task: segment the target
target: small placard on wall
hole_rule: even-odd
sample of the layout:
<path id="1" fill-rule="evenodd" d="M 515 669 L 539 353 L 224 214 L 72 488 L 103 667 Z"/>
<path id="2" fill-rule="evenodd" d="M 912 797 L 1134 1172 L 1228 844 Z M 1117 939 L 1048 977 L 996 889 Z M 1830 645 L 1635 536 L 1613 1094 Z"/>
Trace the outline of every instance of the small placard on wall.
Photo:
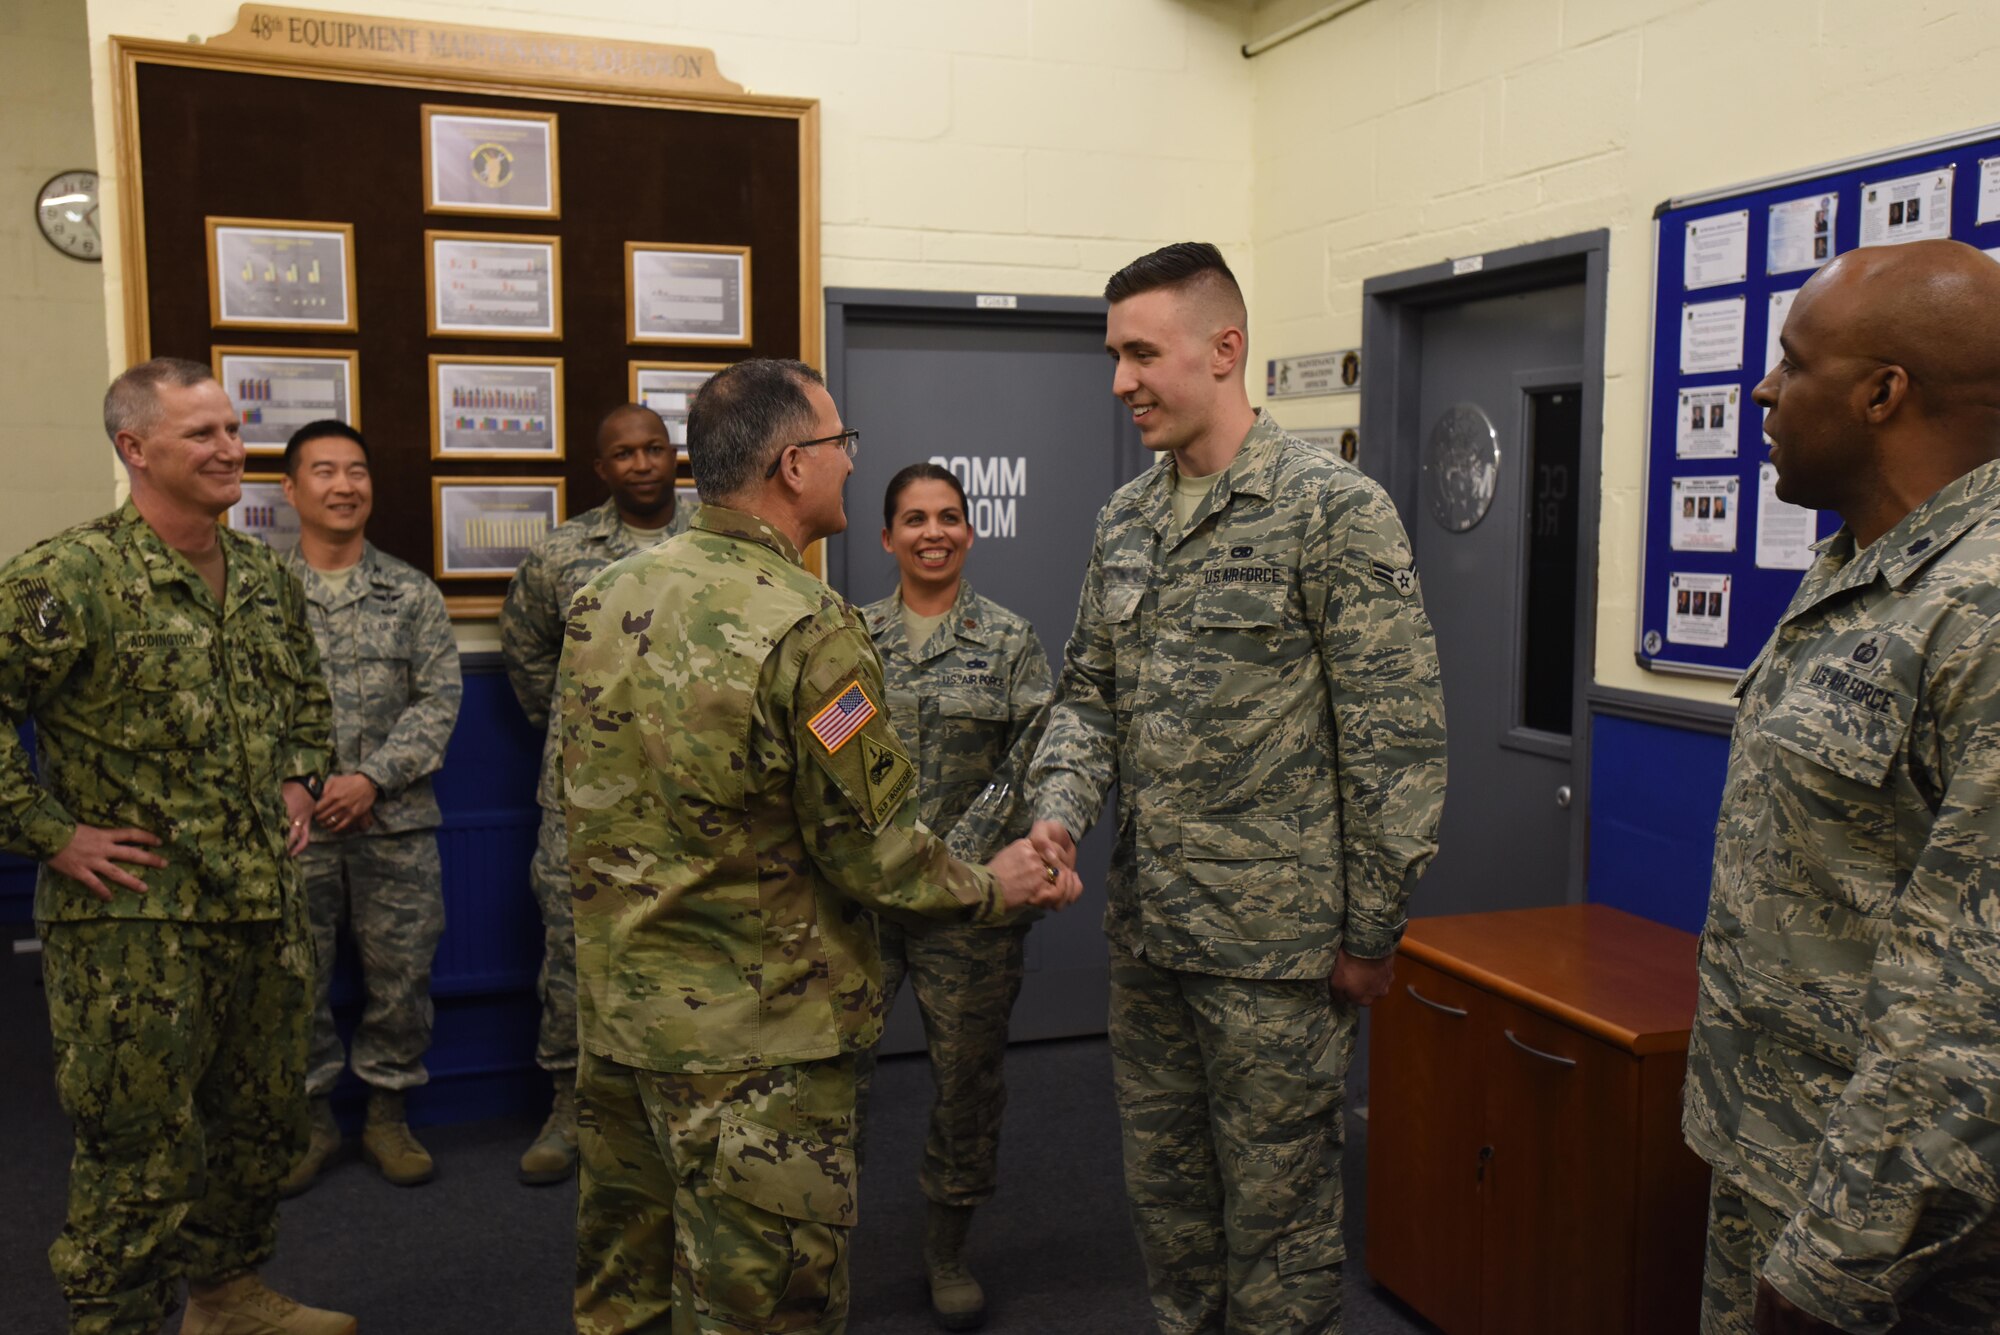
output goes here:
<path id="1" fill-rule="evenodd" d="M 1359 387 L 1360 349 L 1346 349 L 1334 351 L 1268 359 L 1267 364 L 1266 398 L 1284 398 L 1324 396 L 1357 392 Z"/>

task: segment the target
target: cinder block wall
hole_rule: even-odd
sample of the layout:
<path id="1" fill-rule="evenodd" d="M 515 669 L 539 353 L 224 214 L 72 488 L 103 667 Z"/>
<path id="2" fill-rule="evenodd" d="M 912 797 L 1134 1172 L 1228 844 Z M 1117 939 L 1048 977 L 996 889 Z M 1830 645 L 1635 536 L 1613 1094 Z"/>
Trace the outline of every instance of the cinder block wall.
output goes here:
<path id="1" fill-rule="evenodd" d="M 0 264 L 0 477 L 0 556 L 7 556 L 105 508 L 111 495 L 116 464 L 98 423 L 98 404 L 105 386 L 105 319 L 101 268 L 60 254 L 41 237 L 31 206 L 40 185 L 59 172 L 96 166 L 95 142 L 91 122 L 91 75 L 83 7 L 75 0 L 8 0 L 0 6 Z"/>
<path id="2" fill-rule="evenodd" d="M 1253 61 L 1254 282 L 1252 341 L 1267 354 L 1350 346 L 1360 339 L 1362 283 L 1370 276 L 1604 226 L 1610 230 L 1597 678 L 1608 685 L 1710 699 L 1726 698 L 1725 685 L 1643 673 L 1633 662 L 1653 243 L 1652 210 L 1661 200 L 2000 121 L 1992 90 L 2000 17 L 1984 0 L 1906 0 L 1887 6 L 1860 0 L 1374 0 Z M 1260 6 L 1254 24 L 1264 32 L 1317 5 L 1288 0 Z"/>
<path id="3" fill-rule="evenodd" d="M 723 75 L 759 93 L 818 98 L 822 104 L 822 275 L 826 285 L 1066 294 L 1096 293 L 1109 272 L 1146 249 L 1193 234 L 1213 238 L 1248 269 L 1251 207 L 1251 66 L 1238 54 L 1251 18 L 1249 6 L 1222 0 L 525 0 L 498 9 L 480 0 L 327 0 L 317 8 L 465 24 L 711 47 Z M 238 0 L 88 0 L 100 156 L 114 162 L 108 38 L 114 34 L 179 39 L 233 28 Z M 122 356 L 123 331 L 113 302 L 112 357 Z"/>

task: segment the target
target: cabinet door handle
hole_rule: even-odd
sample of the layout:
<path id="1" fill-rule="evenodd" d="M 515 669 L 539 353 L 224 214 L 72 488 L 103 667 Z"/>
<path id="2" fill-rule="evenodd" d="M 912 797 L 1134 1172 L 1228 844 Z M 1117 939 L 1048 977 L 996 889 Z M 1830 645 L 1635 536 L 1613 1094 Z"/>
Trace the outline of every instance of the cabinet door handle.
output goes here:
<path id="1" fill-rule="evenodd" d="M 1518 1038 L 1510 1028 L 1503 1031 L 1506 1038 L 1514 1047 L 1537 1058 L 1571 1069 L 1577 1065 L 1576 1059 L 1545 1051 L 1529 1045 Z"/>
<path id="2" fill-rule="evenodd" d="M 1406 983 L 1406 991 L 1410 997 L 1424 1005 L 1440 1012 L 1463 1019 L 1469 1012 L 1464 1009 L 1451 1006 L 1427 998 L 1417 991 L 1413 985 Z"/>

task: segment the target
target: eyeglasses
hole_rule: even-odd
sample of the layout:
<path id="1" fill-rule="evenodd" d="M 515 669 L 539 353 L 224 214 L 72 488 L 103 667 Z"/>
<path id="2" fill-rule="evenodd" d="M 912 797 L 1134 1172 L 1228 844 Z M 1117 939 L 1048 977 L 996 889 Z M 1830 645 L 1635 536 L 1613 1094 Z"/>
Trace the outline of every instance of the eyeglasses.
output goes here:
<path id="1" fill-rule="evenodd" d="M 856 457 L 860 435 L 858 429 L 850 428 L 835 434 L 794 443 L 782 448 L 767 470 L 766 481 L 774 478 L 783 459 L 784 449 L 795 448 L 803 449 L 826 443 L 839 443 L 850 461 Z"/>

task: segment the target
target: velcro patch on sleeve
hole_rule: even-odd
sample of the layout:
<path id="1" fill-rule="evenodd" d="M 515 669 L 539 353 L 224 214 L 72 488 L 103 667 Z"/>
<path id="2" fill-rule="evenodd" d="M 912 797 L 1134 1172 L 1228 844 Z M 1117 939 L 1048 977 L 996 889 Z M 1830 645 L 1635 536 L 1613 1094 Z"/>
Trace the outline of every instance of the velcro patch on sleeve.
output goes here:
<path id="1" fill-rule="evenodd" d="M 1397 568 L 1378 561 L 1371 564 L 1375 575 L 1400 595 L 1407 597 L 1413 593 L 1416 587 L 1416 578 L 1413 570 L 1406 568 Z"/>
<path id="2" fill-rule="evenodd" d="M 22 614 L 44 639 L 56 639 L 63 631 L 63 614 L 61 602 L 44 579 L 35 577 L 21 580 L 14 585 L 14 595 Z"/>
<path id="3" fill-rule="evenodd" d="M 913 787 L 916 772 L 913 763 L 889 743 L 864 734 L 860 742 L 860 752 L 863 764 L 863 780 L 872 819 L 883 823 L 898 811 Z"/>
<path id="4" fill-rule="evenodd" d="M 806 723 L 808 729 L 829 754 L 836 754 L 877 715 L 877 707 L 867 695 L 857 676 Z"/>

